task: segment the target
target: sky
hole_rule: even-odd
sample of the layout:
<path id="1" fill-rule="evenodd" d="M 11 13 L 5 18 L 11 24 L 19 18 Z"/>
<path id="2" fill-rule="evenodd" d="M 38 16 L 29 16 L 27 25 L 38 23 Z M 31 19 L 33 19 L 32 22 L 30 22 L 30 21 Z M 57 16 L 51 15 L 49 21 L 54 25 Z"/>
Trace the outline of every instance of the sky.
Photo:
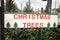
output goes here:
<path id="1" fill-rule="evenodd" d="M 31 6 L 33 9 L 34 10 L 39 8 L 40 10 L 41 8 L 45 9 L 47 4 L 47 1 L 37 0 L 30 0 L 31 2 Z M 25 5 L 26 7 L 26 2 L 28 2 L 28 0 L 14 0 L 14 2 L 18 8 L 19 9 L 21 9 L 21 4 L 22 2 L 22 7 L 23 9 Z M 56 3 L 56 8 L 59 7 L 60 3 L 60 0 L 52 0 L 52 9 L 55 8 L 55 3 Z M 56 2 L 55 2 L 55 1 L 56 1 Z"/>

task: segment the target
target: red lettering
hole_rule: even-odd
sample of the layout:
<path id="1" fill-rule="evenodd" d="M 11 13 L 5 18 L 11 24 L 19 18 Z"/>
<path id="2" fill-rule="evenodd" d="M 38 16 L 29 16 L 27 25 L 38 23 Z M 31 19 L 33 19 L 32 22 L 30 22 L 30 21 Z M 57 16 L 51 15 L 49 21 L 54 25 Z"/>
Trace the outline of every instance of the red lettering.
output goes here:
<path id="1" fill-rule="evenodd" d="M 26 26 L 26 23 L 22 23 L 24 24 L 24 28 L 28 28 Z"/>
<path id="2" fill-rule="evenodd" d="M 14 14 L 14 19 L 19 19 L 19 14 Z"/>
<path id="3" fill-rule="evenodd" d="M 40 23 L 40 28 L 44 27 L 43 26 L 43 23 Z"/>
<path id="4" fill-rule="evenodd" d="M 38 28 L 38 27 L 42 28 L 43 27 L 43 23 L 22 23 L 24 24 L 24 28 Z"/>
<path id="5" fill-rule="evenodd" d="M 27 19 L 27 14 L 23 14 L 23 19 Z"/>

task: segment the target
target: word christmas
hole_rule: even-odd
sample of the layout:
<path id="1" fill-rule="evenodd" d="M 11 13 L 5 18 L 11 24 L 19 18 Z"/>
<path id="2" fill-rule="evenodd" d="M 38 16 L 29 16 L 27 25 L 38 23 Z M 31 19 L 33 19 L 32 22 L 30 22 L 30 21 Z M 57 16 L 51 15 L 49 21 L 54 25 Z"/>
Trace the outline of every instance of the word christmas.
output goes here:
<path id="1" fill-rule="evenodd" d="M 48 19 L 48 21 L 51 17 L 51 15 L 47 15 L 41 14 L 14 14 L 14 19 Z"/>

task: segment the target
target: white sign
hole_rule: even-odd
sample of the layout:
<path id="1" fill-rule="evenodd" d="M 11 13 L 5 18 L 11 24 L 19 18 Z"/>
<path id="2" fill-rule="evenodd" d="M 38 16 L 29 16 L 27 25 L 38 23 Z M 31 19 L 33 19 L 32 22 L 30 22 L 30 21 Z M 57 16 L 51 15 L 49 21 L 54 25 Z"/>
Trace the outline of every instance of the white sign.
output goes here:
<path id="1" fill-rule="evenodd" d="M 60 13 L 58 13 L 58 25 L 60 25 Z"/>
<path id="2" fill-rule="evenodd" d="M 14 25 L 16 22 L 17 24 L 17 28 L 44 28 L 49 26 L 50 27 L 55 27 L 53 26 L 57 27 L 58 22 L 57 24 L 58 15 L 53 15 L 41 14 L 5 14 L 4 19 L 5 17 L 4 22 L 4 27 L 7 28 L 7 24 L 9 21 L 10 27 L 11 28 L 15 28 Z M 16 25 L 15 24 L 15 26 L 16 26 Z"/>

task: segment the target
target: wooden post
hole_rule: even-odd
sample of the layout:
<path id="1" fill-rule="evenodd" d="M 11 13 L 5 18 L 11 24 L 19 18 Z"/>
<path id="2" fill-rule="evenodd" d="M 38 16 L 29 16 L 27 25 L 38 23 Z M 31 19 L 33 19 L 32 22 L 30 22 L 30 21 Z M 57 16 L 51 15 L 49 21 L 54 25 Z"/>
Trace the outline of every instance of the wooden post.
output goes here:
<path id="1" fill-rule="evenodd" d="M 42 28 L 39 28 L 39 36 L 38 40 L 42 40 Z"/>
<path id="2" fill-rule="evenodd" d="M 1 31 L 2 29 L 1 34 L 1 39 L 4 40 L 5 40 L 4 33 L 3 35 L 4 23 L 4 0 L 1 0 Z"/>

